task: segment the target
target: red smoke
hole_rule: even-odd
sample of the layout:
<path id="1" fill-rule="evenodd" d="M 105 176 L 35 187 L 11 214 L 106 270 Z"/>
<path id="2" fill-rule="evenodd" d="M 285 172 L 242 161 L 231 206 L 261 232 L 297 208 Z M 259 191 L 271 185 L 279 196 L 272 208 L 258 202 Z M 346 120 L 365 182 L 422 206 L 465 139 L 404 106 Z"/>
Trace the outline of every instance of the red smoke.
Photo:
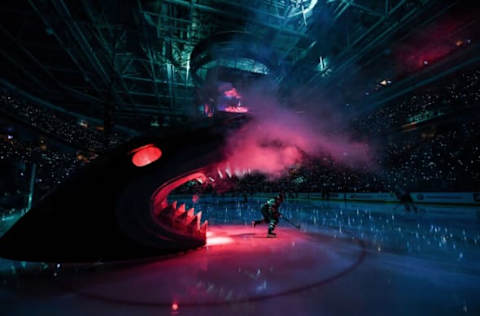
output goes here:
<path id="1" fill-rule="evenodd" d="M 260 100 L 254 97 L 256 110 L 252 112 L 254 117 L 250 122 L 230 136 L 227 146 L 227 161 L 225 165 L 230 167 L 232 173 L 241 172 L 249 169 L 253 172 L 259 172 L 272 177 L 280 176 L 291 167 L 302 162 L 305 156 L 328 157 L 338 163 L 355 167 L 369 165 L 370 155 L 368 146 L 364 143 L 351 141 L 347 138 L 327 132 L 328 125 L 319 121 L 314 122 L 299 116 L 294 112 L 281 107 L 271 100 Z"/>

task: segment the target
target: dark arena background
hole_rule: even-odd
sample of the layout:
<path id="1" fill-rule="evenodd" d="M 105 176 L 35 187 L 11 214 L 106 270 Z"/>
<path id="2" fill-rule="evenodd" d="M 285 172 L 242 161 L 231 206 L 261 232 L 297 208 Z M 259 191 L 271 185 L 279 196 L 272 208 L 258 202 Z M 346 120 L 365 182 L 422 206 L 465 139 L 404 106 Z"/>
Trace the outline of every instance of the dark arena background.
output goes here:
<path id="1" fill-rule="evenodd" d="M 449 315 L 480 315 L 480 9 L 473 1 L 435 0 L 147 0 L 125 1 L 7 0 L 0 2 L 0 315 Z"/>

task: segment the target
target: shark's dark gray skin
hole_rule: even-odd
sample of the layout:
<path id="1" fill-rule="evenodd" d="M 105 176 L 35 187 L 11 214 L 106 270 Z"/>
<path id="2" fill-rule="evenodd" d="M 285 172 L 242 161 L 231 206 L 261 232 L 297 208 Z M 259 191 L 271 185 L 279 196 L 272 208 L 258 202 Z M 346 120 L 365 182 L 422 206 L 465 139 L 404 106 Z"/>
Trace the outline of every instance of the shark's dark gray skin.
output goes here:
<path id="1" fill-rule="evenodd" d="M 175 188 L 190 180 L 196 179 L 200 182 L 217 179 L 212 172 L 223 158 L 225 138 L 233 124 L 224 123 L 180 133 L 176 133 L 163 137 L 144 137 L 135 139 L 96 159 L 77 173 L 40 201 L 7 232 L 0 240 L 0 256 L 16 260 L 54 262 L 81 262 L 125 260 L 159 255 L 201 247 L 205 244 L 207 223 L 200 223 L 201 215 L 193 210 L 185 210 L 185 206 L 169 200 L 167 195 Z M 159 159 L 145 166 L 137 167 L 131 162 L 135 151 L 145 145 L 155 146 L 163 152 Z M 247 117 L 237 117 L 229 120 L 238 127 Z"/>

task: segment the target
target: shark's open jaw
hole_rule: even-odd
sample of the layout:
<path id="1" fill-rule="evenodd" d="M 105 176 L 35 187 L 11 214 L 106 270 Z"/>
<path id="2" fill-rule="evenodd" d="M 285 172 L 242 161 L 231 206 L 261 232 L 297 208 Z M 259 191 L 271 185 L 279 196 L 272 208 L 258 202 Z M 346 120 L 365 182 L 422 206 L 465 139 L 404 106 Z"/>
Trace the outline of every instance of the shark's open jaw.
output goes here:
<path id="1" fill-rule="evenodd" d="M 193 208 L 188 210 L 167 196 L 176 188 L 189 181 L 195 180 L 203 185 L 208 184 L 221 191 L 231 185 L 229 178 L 240 177 L 248 170 L 236 170 L 233 165 L 229 168 L 225 145 L 225 139 L 229 132 L 242 126 L 247 118 L 225 120 L 214 125 L 156 137 L 138 137 L 110 151 L 104 153 L 39 202 L 0 239 L 0 251 L 2 256 L 16 260 L 50 262 L 86 262 L 134 259 L 173 253 L 197 248 L 206 244 L 207 222 L 201 223 L 201 212 L 196 213 Z"/>
<path id="2" fill-rule="evenodd" d="M 201 222 L 202 211 L 196 213 L 193 207 L 187 210 L 185 204 L 178 204 L 177 201 L 170 201 L 169 194 L 177 188 L 190 181 L 194 180 L 203 185 L 210 184 L 215 186 L 222 182 L 226 181 L 234 176 L 241 177 L 251 171 L 246 169 L 242 170 L 236 169 L 225 164 L 219 164 L 214 167 L 201 168 L 174 178 L 166 182 L 157 189 L 152 196 L 151 201 L 151 213 L 156 222 L 169 232 L 177 236 L 183 236 L 187 238 L 205 239 L 208 221 Z"/>
<path id="3" fill-rule="evenodd" d="M 159 225 L 171 233 L 177 236 L 182 236 L 189 238 L 201 239 L 205 240 L 206 236 L 206 231 L 208 223 L 206 220 L 202 225 L 201 222 L 202 211 L 195 214 L 193 207 L 188 210 L 186 210 L 185 204 L 178 205 L 177 201 L 168 202 L 168 195 L 176 188 L 191 180 L 205 181 L 206 177 L 203 171 L 198 170 L 191 173 L 185 174 L 178 177 L 174 178 L 160 186 L 153 195 L 151 200 L 152 202 L 152 215 Z"/>

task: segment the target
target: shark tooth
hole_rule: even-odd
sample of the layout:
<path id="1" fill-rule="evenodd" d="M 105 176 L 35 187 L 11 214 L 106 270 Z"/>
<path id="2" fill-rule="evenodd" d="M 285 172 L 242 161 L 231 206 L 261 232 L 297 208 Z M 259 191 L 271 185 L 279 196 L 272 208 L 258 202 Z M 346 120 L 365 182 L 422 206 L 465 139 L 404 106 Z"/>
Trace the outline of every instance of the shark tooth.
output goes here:
<path id="1" fill-rule="evenodd" d="M 199 211 L 195 216 L 197 219 L 199 224 L 200 224 L 202 215 L 202 211 Z"/>
<path id="2" fill-rule="evenodd" d="M 177 209 L 176 210 L 174 215 L 175 219 L 177 219 L 183 215 L 184 213 L 185 215 L 185 204 L 183 204 Z"/>
<path id="3" fill-rule="evenodd" d="M 160 205 L 160 206 L 162 209 L 168 207 L 168 201 L 165 199 L 164 199 L 159 203 Z"/>
<path id="4" fill-rule="evenodd" d="M 200 226 L 199 230 L 201 234 L 206 235 L 206 233 L 208 225 L 208 220 L 207 220 Z"/>
<path id="5" fill-rule="evenodd" d="M 154 210 L 154 214 L 157 215 L 158 215 L 167 208 L 168 208 L 168 203 L 165 199 L 160 202 L 156 204 L 155 203 Z"/>
<path id="6" fill-rule="evenodd" d="M 199 228 L 199 223 L 200 223 L 198 215 L 197 217 L 196 215 L 188 225 L 189 230 L 194 231 L 194 230 L 198 230 Z"/>
<path id="7" fill-rule="evenodd" d="M 181 216 L 181 220 L 182 220 L 184 225 L 187 226 L 191 224 L 191 223 L 194 219 L 195 218 L 194 213 L 194 208 L 192 208 L 187 211 Z"/>
<path id="8" fill-rule="evenodd" d="M 185 207 L 185 203 L 183 203 L 178 207 L 177 211 L 181 213 L 184 213 L 186 208 Z"/>
<path id="9" fill-rule="evenodd" d="M 174 217 L 176 211 L 174 207 L 172 207 L 172 203 L 171 205 L 169 205 L 165 208 L 161 209 L 157 214 L 159 216 L 165 219 L 167 218 L 171 218 L 170 219 Z"/>
<path id="10" fill-rule="evenodd" d="M 223 175 L 221 171 L 219 170 L 221 169 L 217 169 L 217 172 L 220 178 L 223 179 Z"/>
<path id="11" fill-rule="evenodd" d="M 185 212 L 185 209 L 183 209 L 183 212 L 178 212 L 177 210 L 177 215 L 175 219 L 180 222 L 186 222 L 189 216 L 189 212 L 194 209 L 193 208 Z"/>

